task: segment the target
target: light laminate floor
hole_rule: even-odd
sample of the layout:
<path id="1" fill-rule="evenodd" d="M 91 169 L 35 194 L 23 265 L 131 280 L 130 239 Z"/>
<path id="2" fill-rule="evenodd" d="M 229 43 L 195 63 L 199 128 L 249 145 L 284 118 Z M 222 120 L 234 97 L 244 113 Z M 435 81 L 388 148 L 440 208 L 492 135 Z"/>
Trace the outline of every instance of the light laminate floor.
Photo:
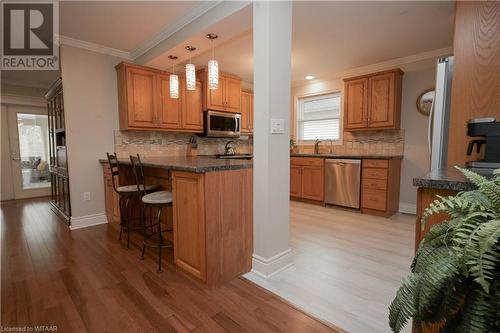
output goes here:
<path id="1" fill-rule="evenodd" d="M 245 276 L 252 281 L 275 293 L 306 311 L 349 332 L 356 333 L 364 333 L 391 332 L 388 323 L 388 307 L 394 296 L 402 278 L 408 273 L 414 250 L 414 227 L 415 217 L 411 215 L 398 214 L 389 219 L 361 214 L 336 208 L 319 206 L 298 202 L 291 202 L 291 223 L 290 230 L 291 246 L 294 257 L 294 266 L 268 279 L 264 279 L 252 273 Z M 412 330 L 407 326 L 407 333 Z"/>

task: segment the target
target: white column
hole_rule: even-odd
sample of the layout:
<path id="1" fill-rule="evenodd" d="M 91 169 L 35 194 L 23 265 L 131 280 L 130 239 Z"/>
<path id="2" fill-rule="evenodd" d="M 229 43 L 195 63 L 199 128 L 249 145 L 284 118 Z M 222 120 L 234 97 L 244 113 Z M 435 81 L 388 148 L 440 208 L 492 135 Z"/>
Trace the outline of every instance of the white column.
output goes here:
<path id="1" fill-rule="evenodd" d="M 292 2 L 253 2 L 253 49 L 254 83 L 254 205 L 254 242 L 253 271 L 258 274 L 267 277 L 291 265 L 292 259 L 289 243 L 289 154 L 290 120 L 291 66 L 292 10 Z M 271 120 L 283 121 L 284 133 L 271 133 Z"/>

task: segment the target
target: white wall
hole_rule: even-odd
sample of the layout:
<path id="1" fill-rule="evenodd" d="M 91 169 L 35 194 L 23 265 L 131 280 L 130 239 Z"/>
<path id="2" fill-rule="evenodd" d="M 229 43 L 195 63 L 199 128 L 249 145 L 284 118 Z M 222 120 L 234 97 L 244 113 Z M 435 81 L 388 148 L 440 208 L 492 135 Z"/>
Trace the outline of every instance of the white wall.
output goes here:
<path id="1" fill-rule="evenodd" d="M 428 172 L 430 160 L 427 144 L 427 129 L 429 117 L 423 115 L 417 111 L 416 104 L 416 100 L 420 94 L 425 90 L 434 87 L 435 75 L 435 65 L 428 67 L 406 72 L 403 77 L 402 114 L 402 128 L 404 128 L 405 141 L 404 156 L 402 163 L 400 189 L 400 211 L 411 213 L 415 213 L 417 196 L 416 189 L 412 184 L 413 178 L 420 176 Z"/>
<path id="2" fill-rule="evenodd" d="M 118 129 L 118 105 L 116 73 L 114 67 L 121 59 L 81 49 L 62 45 L 61 50 L 61 64 L 67 133 L 66 133 L 72 216 L 72 223 L 86 217 L 90 223 L 93 218 L 104 219 L 105 205 L 102 168 L 97 159 L 104 158 L 107 151 L 112 152 L 114 148 L 113 130 Z M 83 192 L 91 192 L 91 201 L 83 201 Z"/>

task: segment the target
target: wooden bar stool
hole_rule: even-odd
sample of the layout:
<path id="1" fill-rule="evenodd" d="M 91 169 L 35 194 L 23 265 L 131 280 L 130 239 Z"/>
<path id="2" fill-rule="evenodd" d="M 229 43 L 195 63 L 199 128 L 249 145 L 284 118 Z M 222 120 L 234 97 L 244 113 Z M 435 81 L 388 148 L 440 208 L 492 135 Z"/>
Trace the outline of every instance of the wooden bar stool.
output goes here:
<path id="1" fill-rule="evenodd" d="M 130 215 L 129 204 L 131 199 L 138 194 L 138 188 L 137 184 L 130 185 L 118 186 L 119 176 L 118 160 L 115 154 L 106 153 L 110 168 L 113 187 L 114 190 L 119 196 L 120 224 L 120 230 L 119 239 L 121 240 L 123 231 L 127 231 L 127 248 L 130 248 L 130 230 L 138 230 L 142 229 L 142 225 L 138 228 L 134 228 L 130 225 L 132 219 Z M 156 185 L 143 185 L 142 188 L 145 192 L 150 193 L 159 187 Z"/>
<path id="2" fill-rule="evenodd" d="M 162 229 L 161 220 L 163 208 L 172 206 L 173 201 L 171 192 L 167 191 L 157 191 L 149 193 L 143 190 L 144 179 L 143 166 L 138 153 L 137 156 L 130 156 L 132 166 L 138 187 L 139 194 L 143 206 L 141 216 L 144 237 L 141 258 L 143 261 L 146 247 L 154 247 L 158 249 L 158 271 L 161 272 L 162 260 L 162 249 L 173 246 L 172 242 L 165 240 L 163 236 L 163 232 L 171 232 L 173 229 Z M 156 208 L 158 211 L 156 217 L 156 222 L 153 223 L 151 213 L 149 219 L 149 225 L 146 226 L 145 212 L 147 208 Z"/>

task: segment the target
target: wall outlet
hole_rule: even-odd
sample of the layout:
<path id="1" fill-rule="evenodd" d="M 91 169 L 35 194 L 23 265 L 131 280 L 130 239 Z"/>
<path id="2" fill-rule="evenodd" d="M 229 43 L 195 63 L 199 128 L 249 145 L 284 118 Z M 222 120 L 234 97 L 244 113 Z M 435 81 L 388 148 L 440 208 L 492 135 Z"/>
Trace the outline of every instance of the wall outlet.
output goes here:
<path id="1" fill-rule="evenodd" d="M 83 192 L 83 200 L 86 201 L 90 201 L 91 199 L 91 193 L 89 192 Z"/>

